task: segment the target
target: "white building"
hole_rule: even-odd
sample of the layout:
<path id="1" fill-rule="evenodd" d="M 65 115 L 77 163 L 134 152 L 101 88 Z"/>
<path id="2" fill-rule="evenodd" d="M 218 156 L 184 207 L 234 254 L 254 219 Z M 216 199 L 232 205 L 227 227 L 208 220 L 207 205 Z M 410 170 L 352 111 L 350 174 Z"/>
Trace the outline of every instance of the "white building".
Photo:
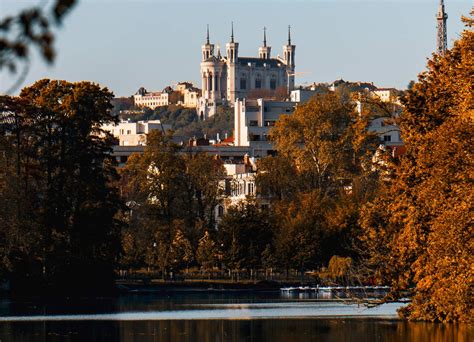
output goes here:
<path id="1" fill-rule="evenodd" d="M 140 107 L 147 107 L 151 109 L 154 109 L 161 106 L 165 106 L 169 105 L 169 94 L 166 92 L 147 92 L 146 88 L 141 87 L 133 97 L 135 106 Z"/>
<path id="2" fill-rule="evenodd" d="M 315 90 L 305 89 L 295 89 L 297 90 L 292 90 L 290 94 L 290 101 L 293 102 L 304 103 L 308 101 L 313 96 L 319 92 Z"/>
<path id="3" fill-rule="evenodd" d="M 400 104 L 399 97 L 399 93 L 397 89 L 393 88 L 379 88 L 377 89 L 372 91 L 371 94 L 376 97 L 380 99 L 380 101 L 385 102 L 389 102 L 393 103 Z"/>
<path id="4" fill-rule="evenodd" d="M 171 129 L 171 125 L 163 124 L 158 120 L 152 120 L 148 121 L 143 121 L 133 122 L 123 121 L 117 124 L 109 124 L 101 126 L 102 130 L 110 132 L 111 134 L 119 140 L 119 146 L 139 146 L 146 145 L 146 135 L 153 130 L 160 130 L 164 133 Z"/>
<path id="5" fill-rule="evenodd" d="M 403 141 L 401 139 L 399 126 L 395 124 L 394 119 L 386 117 L 382 118 L 378 118 L 371 121 L 368 130 L 370 132 L 374 132 L 378 135 L 380 140 L 383 145 L 388 146 L 399 146 L 403 145 Z"/>
<path id="6" fill-rule="evenodd" d="M 256 198 L 257 195 L 256 190 L 256 167 L 254 158 L 249 158 L 247 154 L 244 157 L 244 162 L 236 163 L 227 163 L 223 164 L 226 171 L 226 178 L 221 181 L 220 185 L 223 191 L 224 195 L 221 202 L 215 207 L 215 216 L 216 222 L 219 222 L 222 217 L 229 207 L 237 205 L 240 202 L 248 200 L 250 198 Z"/>
<path id="7" fill-rule="evenodd" d="M 248 100 L 244 99 L 235 101 L 234 114 L 234 146 L 249 146 L 253 157 L 263 157 L 273 153 L 273 144 L 268 139 L 269 132 L 281 115 L 288 115 L 293 113 L 296 103 L 292 102 L 288 102 L 266 101 L 262 99 L 254 100 Z"/>
<path id="8" fill-rule="evenodd" d="M 258 57 L 239 57 L 239 43 L 234 40 L 233 27 L 232 29 L 231 40 L 226 45 L 226 56 L 221 56 L 220 49 L 215 54 L 214 45 L 210 43 L 208 29 L 206 43 L 202 47 L 201 75 L 202 79 L 202 93 L 199 102 L 198 114 L 203 120 L 215 114 L 217 105 L 224 103 L 234 104 L 237 98 L 246 98 L 250 91 L 262 89 L 274 91 L 278 88 L 283 87 L 289 91 L 294 89 L 295 79 L 295 46 L 291 42 L 290 29 L 288 33 L 288 42 L 283 47 L 283 57 L 271 58 L 271 47 L 267 45 L 265 28 L 263 44 L 258 50 Z"/>

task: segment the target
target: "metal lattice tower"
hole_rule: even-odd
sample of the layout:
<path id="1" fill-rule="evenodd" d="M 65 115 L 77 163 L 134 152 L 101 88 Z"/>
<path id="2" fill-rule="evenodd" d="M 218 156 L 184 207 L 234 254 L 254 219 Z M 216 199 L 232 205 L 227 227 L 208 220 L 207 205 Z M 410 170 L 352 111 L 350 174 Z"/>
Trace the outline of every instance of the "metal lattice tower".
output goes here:
<path id="1" fill-rule="evenodd" d="M 439 54 L 443 54 L 446 52 L 447 48 L 447 20 L 448 16 L 446 12 L 445 13 L 444 1 L 440 0 L 437 16 L 437 53 Z"/>

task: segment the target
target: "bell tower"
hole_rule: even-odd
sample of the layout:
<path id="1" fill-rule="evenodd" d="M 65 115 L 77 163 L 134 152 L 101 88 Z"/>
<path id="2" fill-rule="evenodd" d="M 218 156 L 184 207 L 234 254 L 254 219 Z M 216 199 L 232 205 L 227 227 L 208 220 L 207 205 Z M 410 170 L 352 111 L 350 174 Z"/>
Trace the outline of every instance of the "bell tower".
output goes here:
<path id="1" fill-rule="evenodd" d="M 286 65 L 286 70 L 288 81 L 287 83 L 288 91 L 289 92 L 294 89 L 295 83 L 295 52 L 296 46 L 291 44 L 291 26 L 288 26 L 288 38 L 287 45 L 283 46 L 283 59 Z"/>
<path id="2" fill-rule="evenodd" d="M 234 40 L 234 36 L 233 21 L 231 24 L 231 38 L 230 42 L 226 44 L 227 56 L 228 60 L 231 64 L 235 64 L 237 62 L 238 58 L 238 51 L 239 43 L 235 42 Z"/>
<path id="3" fill-rule="evenodd" d="M 226 44 L 227 60 L 227 75 L 228 79 L 226 83 L 227 85 L 227 97 L 228 101 L 232 104 L 234 103 L 238 93 L 238 89 L 236 89 L 237 83 L 236 76 L 237 78 L 238 54 L 239 43 L 234 41 L 234 36 L 233 21 L 231 24 L 231 37 L 230 42 Z"/>
<path id="4" fill-rule="evenodd" d="M 264 30 L 263 45 L 263 46 L 259 48 L 259 58 L 262 59 L 270 59 L 271 57 L 271 47 L 269 46 L 267 46 L 266 35 L 266 27 L 264 27 L 263 30 Z"/>
<path id="5" fill-rule="evenodd" d="M 206 44 L 202 45 L 202 61 L 204 61 L 208 59 L 213 56 L 214 52 L 214 45 L 212 44 L 210 44 L 209 31 L 209 25 L 207 25 L 207 31 Z"/>

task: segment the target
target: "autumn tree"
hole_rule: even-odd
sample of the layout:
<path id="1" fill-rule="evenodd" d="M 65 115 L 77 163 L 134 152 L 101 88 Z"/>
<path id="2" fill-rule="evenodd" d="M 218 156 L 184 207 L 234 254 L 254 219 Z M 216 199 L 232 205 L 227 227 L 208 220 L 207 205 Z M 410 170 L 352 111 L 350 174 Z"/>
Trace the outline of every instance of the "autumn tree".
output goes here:
<path id="1" fill-rule="evenodd" d="M 370 120 L 379 115 L 367 103 L 369 99 L 365 98 L 363 109 L 359 114 L 356 110 L 356 100 L 361 97 L 342 96 L 336 93 L 316 94 L 309 102 L 298 107 L 292 115 L 281 117 L 270 134 L 278 153 L 276 157 L 267 157 L 260 161 L 257 182 L 260 195 L 266 196 L 272 200 L 272 212 L 277 224 L 274 244 L 276 254 L 281 266 L 285 268 L 297 268 L 303 275 L 306 269 L 319 267 L 327 263 L 332 255 L 339 253 L 352 257 L 351 240 L 358 230 L 357 219 L 359 205 L 371 197 L 378 177 L 371 168 L 372 156 L 378 144 L 378 138 L 367 130 Z"/>
<path id="2" fill-rule="evenodd" d="M 124 199 L 131 208 L 127 219 L 129 223 L 125 241 L 132 239 L 137 248 L 145 253 L 145 258 L 137 257 L 136 264 L 144 263 L 150 267 L 158 264 L 163 274 L 171 266 L 177 269 L 187 268 L 195 261 L 199 240 L 206 230 L 215 230 L 214 210 L 220 198 L 222 191 L 218 184 L 224 173 L 221 163 L 204 154 L 190 154 L 172 142 L 172 137 L 157 131 L 152 131 L 147 136 L 147 144 L 143 155 L 132 155 L 121 172 L 123 181 L 122 186 Z"/>
<path id="3" fill-rule="evenodd" d="M 464 18 L 467 28 L 451 50 L 442 55 L 435 55 L 428 63 L 428 70 L 420 75 L 417 83 L 408 91 L 404 100 L 405 110 L 401 118 L 401 128 L 407 151 L 396 170 L 396 177 L 384 193 L 364 209 L 369 216 L 362 223 L 367 235 L 374 239 L 382 238 L 381 250 L 373 250 L 372 259 L 381 261 L 380 266 L 394 270 L 388 273 L 381 270 L 392 283 L 394 296 L 399 296 L 405 290 L 414 290 L 413 302 L 401 312 L 410 319 L 438 321 L 471 321 L 474 314 L 472 295 L 474 276 L 472 213 L 473 194 L 472 189 L 472 171 L 473 167 L 472 150 L 474 87 L 472 72 L 474 65 L 474 45 L 473 20 Z"/>

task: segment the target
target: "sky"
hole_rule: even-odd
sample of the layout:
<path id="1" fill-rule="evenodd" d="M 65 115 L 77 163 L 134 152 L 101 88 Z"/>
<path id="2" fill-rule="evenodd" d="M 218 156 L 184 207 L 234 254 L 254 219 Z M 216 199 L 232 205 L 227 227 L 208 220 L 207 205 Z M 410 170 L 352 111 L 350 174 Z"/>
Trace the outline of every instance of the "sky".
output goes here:
<path id="1" fill-rule="evenodd" d="M 439 0 L 291 0 L 240 0 L 175 1 L 149 0 L 79 0 L 78 4 L 66 18 L 63 25 L 56 31 L 57 57 L 53 65 L 47 65 L 36 54 L 22 86 L 26 86 L 41 78 L 62 79 L 70 81 L 89 80 L 109 88 L 118 96 L 131 96 L 142 86 L 151 91 L 157 91 L 181 81 L 192 81 L 200 87 L 201 46 L 205 41 L 206 27 L 209 23 L 211 43 L 221 46 L 221 51 L 225 55 L 225 44 L 229 41 L 231 22 L 234 22 L 235 40 L 240 43 L 239 56 L 258 56 L 258 47 L 262 45 L 263 27 L 267 27 L 267 44 L 272 46 L 272 56 L 282 55 L 282 47 L 286 42 L 288 24 L 292 29 L 292 43 L 296 45 L 296 71 L 301 73 L 295 78 L 298 85 L 333 81 L 341 78 L 345 80 L 371 82 L 380 87 L 395 87 L 403 90 L 423 70 L 436 45 L 436 13 Z M 450 47 L 464 29 L 460 17 L 469 13 L 473 5 L 471 0 L 444 0 L 448 16 L 448 43 Z M 22 8 L 49 1 L 0 0 L 0 17 L 18 12 Z M 16 76 L 3 69 L 0 73 L 0 93 L 5 92 L 16 81 Z"/>

